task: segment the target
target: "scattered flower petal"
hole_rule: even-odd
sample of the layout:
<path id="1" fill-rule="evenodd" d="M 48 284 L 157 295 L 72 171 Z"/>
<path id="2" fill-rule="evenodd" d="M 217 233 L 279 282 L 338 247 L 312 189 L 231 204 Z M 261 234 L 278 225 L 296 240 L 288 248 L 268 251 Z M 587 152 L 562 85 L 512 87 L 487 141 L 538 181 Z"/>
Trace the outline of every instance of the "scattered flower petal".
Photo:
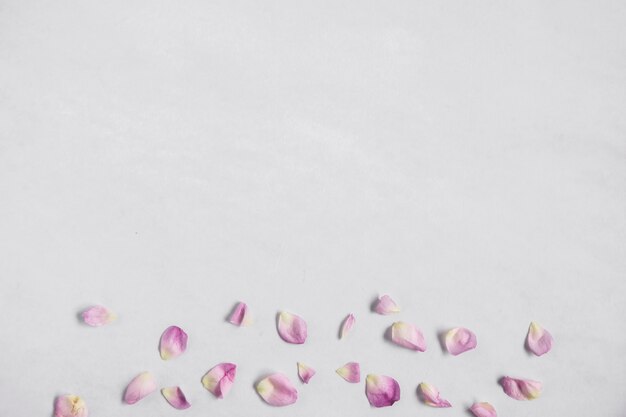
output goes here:
<path id="1" fill-rule="evenodd" d="M 173 407 L 180 410 L 189 408 L 191 406 L 188 402 L 184 394 L 180 388 L 178 386 L 172 387 L 164 388 L 160 391 L 169 404 Z"/>
<path id="2" fill-rule="evenodd" d="M 134 404 L 153 392 L 157 389 L 155 378 L 150 372 L 143 372 L 135 377 L 128 385 L 126 388 L 123 399 L 126 404 Z"/>
<path id="3" fill-rule="evenodd" d="M 306 341 L 307 335 L 307 323 L 299 316 L 286 312 L 280 312 L 278 319 L 278 332 L 281 338 L 288 343 L 297 344 L 302 344 Z"/>
<path id="4" fill-rule="evenodd" d="M 458 327 L 448 331 L 445 336 L 445 345 L 449 353 L 455 356 L 475 348 L 477 344 L 476 336 L 473 332 L 466 328 Z"/>
<path id="5" fill-rule="evenodd" d="M 393 299 L 387 295 L 383 295 L 382 297 L 379 297 L 378 301 L 374 309 L 375 312 L 382 315 L 386 315 L 400 312 L 400 309 Z"/>
<path id="6" fill-rule="evenodd" d="M 160 340 L 160 355 L 163 360 L 167 360 L 176 358 L 186 351 L 188 336 L 179 326 L 170 326 L 163 333 Z"/>
<path id="7" fill-rule="evenodd" d="M 366 395 L 370 404 L 374 407 L 382 407 L 391 406 L 400 399 L 400 387 L 397 381 L 391 377 L 371 374 L 366 376 Z"/>
<path id="8" fill-rule="evenodd" d="M 529 328 L 526 341 L 526 345 L 528 350 L 529 350 L 537 356 L 540 356 L 550 351 L 552 347 L 553 339 L 551 334 L 541 326 L 535 322 L 531 322 Z"/>
<path id="9" fill-rule="evenodd" d="M 425 404 L 432 407 L 441 408 L 447 408 L 452 406 L 447 400 L 441 398 L 439 392 L 436 387 L 430 384 L 423 382 L 419 384 L 418 388 L 421 398 Z"/>
<path id="10" fill-rule="evenodd" d="M 498 417 L 495 409 L 492 405 L 487 402 L 482 402 L 480 403 L 476 403 L 471 406 L 470 411 L 477 417 Z"/>
<path id="11" fill-rule="evenodd" d="M 64 395 L 56 397 L 54 405 L 54 417 L 88 417 L 88 410 L 85 403 L 83 399 L 78 396 L 74 395 Z"/>
<path id="12" fill-rule="evenodd" d="M 355 323 L 355 318 L 353 314 L 351 313 L 346 317 L 342 323 L 341 329 L 340 332 L 340 339 L 343 339 L 351 330 Z"/>
<path id="13" fill-rule="evenodd" d="M 218 398 L 223 398 L 231 389 L 235 379 L 236 373 L 236 365 L 232 363 L 220 363 L 209 370 L 202 378 L 202 383 L 204 387 Z"/>
<path id="14" fill-rule="evenodd" d="M 251 323 L 251 319 L 249 316 L 248 308 L 247 304 L 243 303 L 244 302 L 239 302 L 235 307 L 229 317 L 228 321 L 232 324 L 239 326 L 249 326 Z"/>
<path id="15" fill-rule="evenodd" d="M 391 338 L 392 342 L 400 346 L 413 350 L 423 352 L 426 350 L 426 343 L 423 334 L 418 328 L 411 324 L 403 322 L 394 322 L 391 328 Z"/>
<path id="16" fill-rule="evenodd" d="M 274 406 L 284 406 L 292 404 L 296 402 L 299 394 L 286 375 L 276 373 L 271 375 L 270 375 L 258 382 L 256 386 L 256 391 L 267 404 Z"/>
<path id="17" fill-rule="evenodd" d="M 336 373 L 342 377 L 345 381 L 352 383 L 356 383 L 360 382 L 360 367 L 359 363 L 353 362 L 349 362 L 344 365 L 336 370 Z"/>
<path id="18" fill-rule="evenodd" d="M 309 380 L 316 374 L 316 371 L 312 368 L 300 362 L 297 363 L 299 377 L 303 383 L 308 384 Z"/>
<path id="19" fill-rule="evenodd" d="M 538 398 L 541 394 L 542 386 L 541 382 L 530 380 L 520 379 L 516 379 L 509 377 L 503 377 L 500 381 L 504 391 L 509 396 L 517 400 L 532 400 Z"/>
<path id="20" fill-rule="evenodd" d="M 116 315 L 105 307 L 98 305 L 89 308 L 85 310 L 81 313 L 82 318 L 85 324 L 93 327 L 97 327 L 105 325 L 110 323 L 118 317 Z"/>

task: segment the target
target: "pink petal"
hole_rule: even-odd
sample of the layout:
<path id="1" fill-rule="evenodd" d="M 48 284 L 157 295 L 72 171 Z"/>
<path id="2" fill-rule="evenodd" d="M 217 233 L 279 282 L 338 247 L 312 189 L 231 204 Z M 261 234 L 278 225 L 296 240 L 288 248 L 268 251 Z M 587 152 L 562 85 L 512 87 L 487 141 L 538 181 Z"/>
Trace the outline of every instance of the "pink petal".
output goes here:
<path id="1" fill-rule="evenodd" d="M 336 370 L 336 373 L 342 377 L 345 381 L 352 383 L 356 383 L 360 382 L 360 367 L 359 363 L 353 362 L 349 362 L 344 365 Z"/>
<path id="2" fill-rule="evenodd" d="M 418 390 L 422 399 L 424 403 L 432 407 L 441 408 L 447 408 L 452 406 L 447 400 L 441 398 L 439 392 L 436 387 L 427 383 L 419 383 Z"/>
<path id="3" fill-rule="evenodd" d="M 299 377 L 303 383 L 308 384 L 309 380 L 315 375 L 316 371 L 312 368 L 302 363 L 298 362 L 297 364 Z"/>
<path id="4" fill-rule="evenodd" d="M 529 328 L 526 341 L 526 346 L 528 350 L 529 350 L 537 356 L 540 356 L 550 351 L 552 347 L 553 340 L 552 335 L 538 324 L 534 322 L 531 322 Z"/>
<path id="5" fill-rule="evenodd" d="M 63 395 L 56 397 L 54 405 L 54 417 L 88 417 L 88 410 L 85 403 L 83 399 L 75 395 Z"/>
<path id="6" fill-rule="evenodd" d="M 97 327 L 105 325 L 110 323 L 118 317 L 116 315 L 105 307 L 97 305 L 89 308 L 85 310 L 81 313 L 82 318 L 85 324 L 93 327 Z"/>
<path id="7" fill-rule="evenodd" d="M 499 381 L 502 386 L 505 393 L 512 398 L 519 400 L 532 400 L 538 398 L 541 394 L 542 386 L 541 382 L 530 380 L 520 379 L 516 379 L 509 377 L 504 377 Z"/>
<path id="8" fill-rule="evenodd" d="M 236 374 L 236 365 L 232 363 L 220 363 L 208 371 L 202 378 L 202 383 L 204 387 L 218 398 L 223 398 L 230 390 L 234 382 Z"/>
<path id="9" fill-rule="evenodd" d="M 160 391 L 170 405 L 175 408 L 180 410 L 189 408 L 191 406 L 188 402 L 184 394 L 180 388 L 178 386 L 172 387 L 164 388 Z"/>
<path id="10" fill-rule="evenodd" d="M 176 358 L 186 351 L 188 336 L 179 326 L 170 326 L 163 333 L 160 340 L 160 355 L 163 360 L 167 360 Z"/>
<path id="11" fill-rule="evenodd" d="M 495 408 L 490 404 L 486 402 L 482 402 L 480 403 L 475 403 L 470 407 L 470 411 L 477 417 L 498 417 Z"/>
<path id="12" fill-rule="evenodd" d="M 400 387 L 397 381 L 391 377 L 379 375 L 373 375 L 371 374 L 366 376 L 366 395 L 371 406 L 379 408 L 393 405 L 396 402 L 400 399 Z"/>
<path id="13" fill-rule="evenodd" d="M 157 389 L 156 382 L 152 374 L 148 372 L 143 372 L 135 377 L 128 385 L 126 388 L 123 399 L 126 404 L 134 404 L 153 392 Z"/>
<path id="14" fill-rule="evenodd" d="M 466 328 L 458 327 L 446 332 L 445 341 L 446 348 L 450 354 L 455 355 L 455 356 L 467 351 L 475 348 L 477 344 L 476 336 L 473 332 Z"/>
<path id="15" fill-rule="evenodd" d="M 307 335 L 307 324 L 300 316 L 286 312 L 280 312 L 278 319 L 278 332 L 281 338 L 288 343 L 297 344 L 302 344 L 306 341 Z"/>
<path id="16" fill-rule="evenodd" d="M 340 334 L 340 339 L 343 339 L 351 330 L 355 323 L 355 318 L 353 314 L 349 314 L 344 320 L 341 327 Z"/>
<path id="17" fill-rule="evenodd" d="M 239 302 L 235 307 L 230 316 L 228 320 L 231 323 L 237 326 L 247 326 L 251 324 L 251 320 L 249 316 L 248 310 L 248 306 L 243 302 Z"/>
<path id="18" fill-rule="evenodd" d="M 375 312 L 379 314 L 386 315 L 400 312 L 400 309 L 393 299 L 387 295 L 382 295 L 384 296 L 380 297 L 374 309 Z"/>
<path id="19" fill-rule="evenodd" d="M 292 404 L 296 402 L 298 397 L 297 391 L 286 375 L 276 373 L 266 377 L 257 383 L 256 388 L 257 393 L 261 396 L 264 401 L 270 405 L 275 406 L 284 406 Z"/>
<path id="20" fill-rule="evenodd" d="M 403 322 L 394 322 L 391 328 L 391 338 L 392 342 L 400 346 L 413 350 L 423 352 L 426 350 L 426 343 L 423 334 L 418 328 L 411 324 Z"/>

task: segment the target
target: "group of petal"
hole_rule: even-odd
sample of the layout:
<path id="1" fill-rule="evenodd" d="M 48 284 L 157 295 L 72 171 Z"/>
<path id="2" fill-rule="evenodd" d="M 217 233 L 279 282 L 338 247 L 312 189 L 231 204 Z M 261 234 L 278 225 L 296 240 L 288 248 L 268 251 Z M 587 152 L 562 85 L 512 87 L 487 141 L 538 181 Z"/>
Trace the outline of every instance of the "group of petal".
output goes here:
<path id="1" fill-rule="evenodd" d="M 255 386 L 256 391 L 265 402 L 273 406 L 284 406 L 296 403 L 299 393 L 287 376 L 280 373 L 273 373 L 259 380 Z M 400 399 L 400 386 L 393 377 L 370 374 L 366 378 L 366 397 L 372 407 L 389 407 Z M 237 365 L 225 362 L 216 365 L 203 376 L 201 381 L 204 387 L 216 397 L 221 399 L 229 392 L 235 380 Z M 422 352 L 426 351 L 426 343 L 422 331 L 412 324 L 400 321 L 393 323 L 389 330 L 390 339 L 394 344 L 412 350 Z M 277 318 L 277 332 L 285 342 L 293 344 L 304 344 L 307 338 L 307 325 L 303 317 L 287 312 L 280 312 Z M 538 398 L 541 394 L 542 384 L 536 381 L 505 376 L 498 381 L 506 394 L 517 400 L 530 400 Z M 162 360 L 170 360 L 183 354 L 187 348 L 188 334 L 178 326 L 170 326 L 162 334 L 159 347 Z M 157 381 L 150 372 L 142 372 L 129 383 L 124 391 L 123 401 L 128 404 L 134 404 L 157 390 Z M 450 329 L 445 335 L 444 342 L 447 352 L 455 356 L 476 348 L 478 340 L 473 332 L 463 327 Z M 56 398 L 54 408 L 54 417 L 88 417 L 88 412 L 84 400 L 75 395 L 63 395 Z M 535 322 L 531 322 L 526 339 L 526 348 L 539 357 L 551 350 L 553 339 L 550 333 Z M 84 324 L 96 327 L 111 323 L 117 316 L 103 306 L 92 306 L 82 313 Z M 442 398 L 437 388 L 430 384 L 423 382 L 418 385 L 418 395 L 426 405 L 439 408 L 451 407 L 450 402 Z M 171 406 L 177 409 L 185 409 L 191 406 L 179 386 L 161 388 L 162 395 Z M 228 322 L 238 326 L 251 325 L 247 304 L 239 301 L 228 318 Z M 337 369 L 336 373 L 349 383 L 360 383 L 360 363 L 350 362 Z M 373 311 L 379 314 L 386 315 L 400 312 L 400 308 L 390 296 L 382 295 L 374 304 Z M 476 417 L 497 417 L 496 411 L 490 403 L 480 402 L 471 406 L 470 410 Z M 298 377 L 307 385 L 316 372 L 313 368 L 299 361 L 297 365 Z M 340 325 L 339 338 L 344 339 L 354 327 L 356 320 L 354 314 L 349 314 Z"/>

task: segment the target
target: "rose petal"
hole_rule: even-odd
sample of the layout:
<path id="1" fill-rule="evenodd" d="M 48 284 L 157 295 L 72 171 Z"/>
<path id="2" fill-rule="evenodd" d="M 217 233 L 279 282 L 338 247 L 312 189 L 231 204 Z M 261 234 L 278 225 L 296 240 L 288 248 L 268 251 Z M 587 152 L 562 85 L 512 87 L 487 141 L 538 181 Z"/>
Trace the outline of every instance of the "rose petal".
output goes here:
<path id="1" fill-rule="evenodd" d="M 413 350 L 423 352 L 426 350 L 426 343 L 423 334 L 418 328 L 411 324 L 403 322 L 395 322 L 391 327 L 391 338 L 392 342 L 400 346 Z"/>
<path id="2" fill-rule="evenodd" d="M 531 322 L 529 328 L 526 341 L 526 348 L 537 356 L 540 356 L 550 351 L 552 347 L 553 339 L 551 334 L 541 326 L 535 322 Z"/>
<path id="3" fill-rule="evenodd" d="M 470 411 L 477 417 L 498 417 L 495 409 L 492 405 L 487 402 L 482 402 L 480 403 L 476 403 L 471 406 Z"/>
<path id="4" fill-rule="evenodd" d="M 228 319 L 229 322 L 237 326 L 248 326 L 251 324 L 251 320 L 249 316 L 248 310 L 248 306 L 243 302 L 239 302 L 235 307 L 232 312 Z"/>
<path id="5" fill-rule="evenodd" d="M 541 382 L 531 380 L 519 379 L 508 377 L 504 377 L 499 381 L 502 386 L 505 393 L 512 398 L 519 400 L 532 400 L 538 398 L 541 394 L 542 386 Z"/>
<path id="6" fill-rule="evenodd" d="M 360 367 L 359 363 L 354 362 L 350 362 L 339 368 L 335 372 L 342 377 L 345 381 L 352 383 L 356 383 L 360 382 Z"/>
<path id="7" fill-rule="evenodd" d="M 173 407 L 180 410 L 189 408 L 191 406 L 188 402 L 184 394 L 181 389 L 177 386 L 173 387 L 164 388 L 160 391 L 169 404 Z"/>
<path id="8" fill-rule="evenodd" d="M 452 406 L 447 400 L 441 398 L 439 392 L 437 388 L 430 384 L 422 382 L 418 385 L 418 390 L 422 399 L 424 403 L 432 407 L 441 408 L 447 408 Z"/>
<path id="9" fill-rule="evenodd" d="M 351 330 L 355 323 L 355 318 L 353 314 L 349 314 L 344 320 L 341 327 L 340 334 L 340 339 L 343 339 Z"/>
<path id="10" fill-rule="evenodd" d="M 309 380 L 315 375 L 316 371 L 312 368 L 300 362 L 297 363 L 299 377 L 303 383 L 308 384 Z"/>
<path id="11" fill-rule="evenodd" d="M 379 408 L 393 405 L 396 402 L 400 399 L 400 387 L 397 381 L 390 377 L 386 376 L 369 374 L 366 378 L 366 395 L 371 406 Z"/>
<path id="12" fill-rule="evenodd" d="M 288 343 L 297 344 L 302 344 L 306 341 L 307 335 L 307 324 L 300 316 L 286 312 L 280 312 L 278 319 L 278 332 L 281 338 Z"/>
<path id="13" fill-rule="evenodd" d="M 83 399 L 78 396 L 74 395 L 64 395 L 56 397 L 54 405 L 54 417 L 88 417 L 88 410 L 85 403 Z"/>
<path id="14" fill-rule="evenodd" d="M 135 377 L 128 385 L 126 388 L 123 399 L 126 404 L 134 404 L 153 392 L 157 389 L 156 382 L 153 375 L 148 372 L 143 372 Z"/>
<path id="15" fill-rule="evenodd" d="M 160 355 L 163 360 L 167 360 L 176 358 L 186 351 L 188 336 L 179 326 L 170 326 L 163 333 L 160 340 Z"/>
<path id="16" fill-rule="evenodd" d="M 375 312 L 379 314 L 386 315 L 400 312 L 400 309 L 393 299 L 387 295 L 383 295 L 382 297 L 379 297 L 378 301 L 374 309 Z"/>
<path id="17" fill-rule="evenodd" d="M 209 370 L 202 378 L 202 383 L 204 387 L 218 398 L 223 398 L 231 389 L 235 379 L 236 373 L 236 365 L 232 363 L 220 363 Z"/>
<path id="18" fill-rule="evenodd" d="M 477 344 L 476 336 L 473 332 L 465 328 L 459 327 L 450 330 L 446 333 L 445 340 L 446 349 L 447 349 L 449 353 L 456 356 L 462 353 L 475 348 Z"/>
<path id="19" fill-rule="evenodd" d="M 116 315 L 105 307 L 97 305 L 89 308 L 85 310 L 81 313 L 82 318 L 85 324 L 93 327 L 97 327 L 105 325 L 110 323 L 118 317 Z"/>
<path id="20" fill-rule="evenodd" d="M 296 402 L 299 394 L 286 375 L 276 373 L 271 375 L 270 375 L 258 382 L 256 386 L 256 391 L 267 404 L 274 406 L 284 406 L 292 404 Z"/>

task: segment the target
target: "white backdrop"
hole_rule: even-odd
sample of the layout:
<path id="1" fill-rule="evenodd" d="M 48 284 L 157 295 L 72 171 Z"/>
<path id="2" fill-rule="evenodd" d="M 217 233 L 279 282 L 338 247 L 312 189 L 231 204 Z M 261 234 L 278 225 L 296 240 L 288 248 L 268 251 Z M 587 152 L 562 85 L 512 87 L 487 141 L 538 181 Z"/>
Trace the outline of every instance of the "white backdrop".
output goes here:
<path id="1" fill-rule="evenodd" d="M 54 396 L 72 392 L 85 398 L 92 417 L 215 416 L 465 416 L 473 400 L 493 402 L 501 416 L 624 416 L 626 381 L 626 282 L 626 127 L 623 114 L 626 103 L 626 14 L 622 1 L 325 1 L 1 0 L 0 11 L 0 324 L 4 335 L 0 358 L 0 416 L 51 416 Z M 282 371 L 296 380 L 296 360 L 308 363 L 319 371 L 294 405 L 280 410 L 264 405 L 253 390 L 253 382 L 267 371 Z M 402 400 L 389 409 L 370 409 L 362 385 L 347 384 L 333 370 L 347 361 L 360 361 L 364 372 L 395 376 L 402 385 Z M 186 411 L 173 410 L 158 393 L 131 407 L 121 404 L 122 391 L 134 374 L 152 370 L 162 386 L 181 385 L 193 407 Z M 384 329 L 397 318 L 414 323 L 424 330 L 430 348 L 423 354 L 395 348 L 383 339 Z M 200 378 L 212 366 L 224 360 L 239 364 L 238 379 L 228 398 L 218 401 L 202 388 Z M 477 332 L 479 348 L 456 358 L 442 354 L 436 332 L 460 324 Z M 275 314 L 282 308 L 300 314 L 308 321 L 310 337 L 304 346 L 287 345 L 275 334 Z M 546 385 L 542 399 L 519 403 L 505 396 L 496 382 L 502 374 L 537 379 Z M 177 360 L 162 362 L 157 351 L 161 331 L 175 323 L 189 332 L 189 351 Z M 530 320 L 541 322 L 556 337 L 554 350 L 540 359 L 524 353 L 523 342 Z M 117 323 L 97 330 L 80 325 L 75 314 L 98 302 L 120 314 Z M 448 410 L 430 409 L 419 402 L 414 391 L 421 380 L 435 384 L 455 407 Z M 253 327 L 239 330 L 223 320 L 237 300 L 246 300 L 256 321 Z M 396 318 L 370 314 L 369 303 L 380 293 L 390 293 L 404 309 Z M 358 317 L 355 331 L 347 341 L 336 340 L 339 323 L 351 311 Z"/>

